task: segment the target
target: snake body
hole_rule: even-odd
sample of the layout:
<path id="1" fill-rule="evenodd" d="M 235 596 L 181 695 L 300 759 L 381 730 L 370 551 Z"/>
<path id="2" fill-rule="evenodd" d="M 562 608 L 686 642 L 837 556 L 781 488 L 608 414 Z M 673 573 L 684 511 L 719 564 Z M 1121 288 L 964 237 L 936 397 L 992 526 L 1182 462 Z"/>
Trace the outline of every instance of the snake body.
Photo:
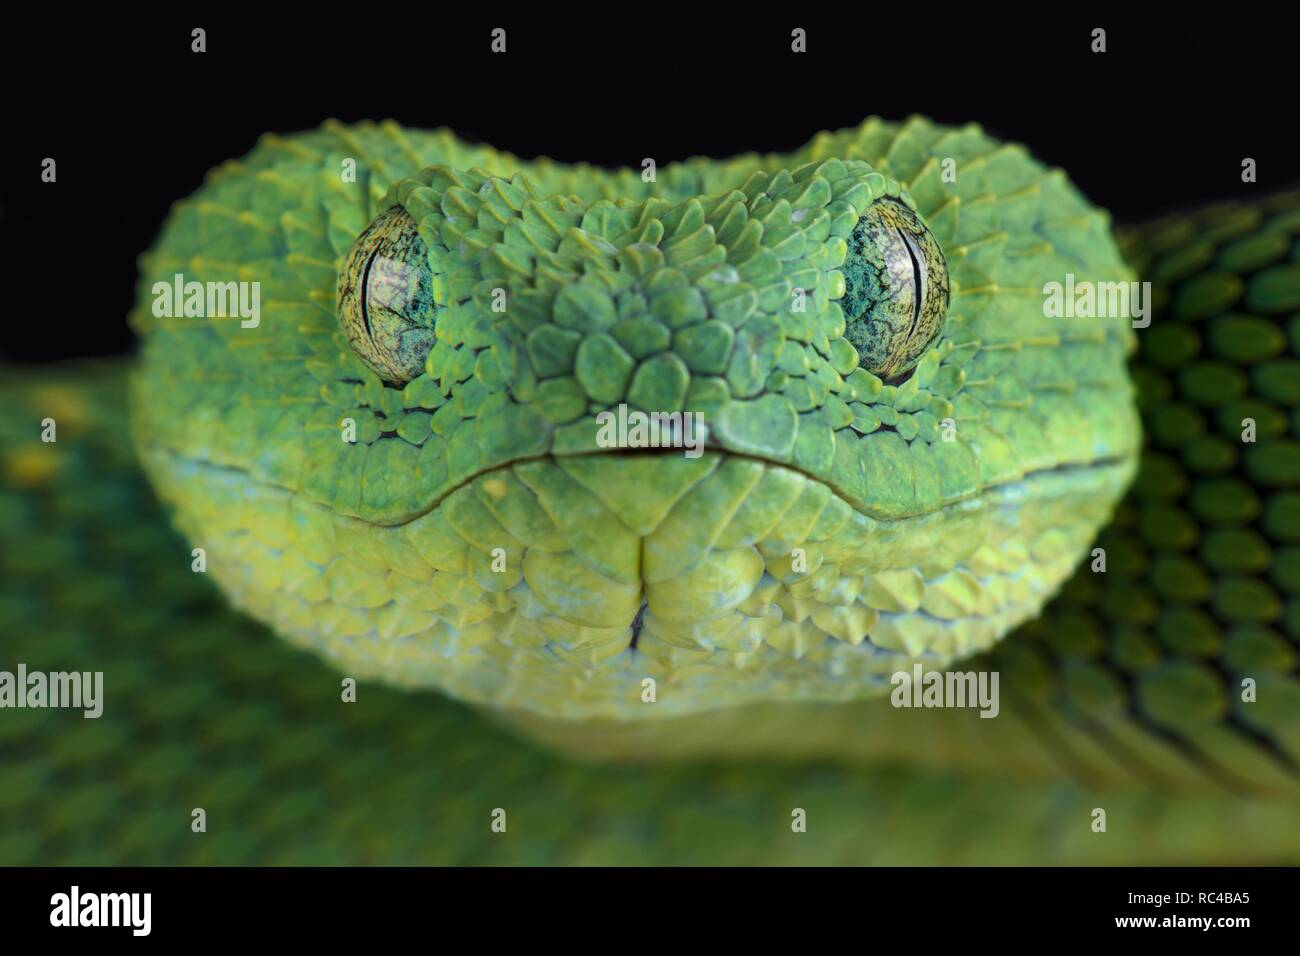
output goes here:
<path id="1" fill-rule="evenodd" d="M 643 177 L 533 162 L 382 123 L 269 138 L 179 206 L 142 268 L 142 358 L 128 386 L 117 368 L 9 377 L 3 479 L 4 548 L 6 657 L 54 670 L 102 662 L 111 703 L 98 723 L 30 710 L 0 724 L 11 785 L 0 799 L 27 826 L 5 832 L 0 859 L 219 861 L 917 862 L 1294 860 L 1297 752 L 1297 444 L 1297 197 L 1209 211 L 1126 234 L 1122 259 L 1104 215 L 1018 147 L 918 119 L 821 135 L 795 156 L 678 163 Z M 913 210 L 942 247 L 952 284 L 946 326 L 890 384 L 862 366 L 891 330 L 858 334 L 840 302 L 862 298 L 870 273 L 852 258 L 857 223 L 880 201 Z M 359 358 L 336 314 L 340 267 L 369 223 L 397 205 L 411 216 L 431 262 L 429 352 L 410 381 L 388 381 Z M 337 675 L 269 639 L 190 570 L 191 546 L 204 548 L 215 580 L 236 605 L 355 677 L 443 689 L 560 748 L 603 757 L 709 755 L 725 762 L 585 767 L 517 742 L 455 703 L 365 682 L 357 705 L 339 702 Z M 592 444 L 588 418 L 621 402 L 648 410 L 699 410 L 713 427 L 703 456 L 610 454 Z M 1002 714 L 898 710 L 880 698 L 891 674 L 914 663 L 1001 673 Z M 1134 336 L 1127 317 L 1048 319 L 1041 306 L 1045 281 L 1131 279 L 1126 260 L 1154 285 L 1154 321 Z M 154 316 L 146 290 L 179 271 L 188 279 L 263 283 L 262 323 Z M 1135 396 L 1150 440 L 1135 485 L 1098 541 L 1106 571 L 1079 564 L 1131 478 L 1139 441 Z M 188 543 L 175 539 L 123 442 L 128 391 L 139 460 Z M 195 804 L 225 822 L 213 839 L 189 841 L 183 822 Z M 61 423 L 57 444 L 36 444 L 29 424 L 48 414 Z M 497 806 L 512 814 L 509 833 L 495 840 L 486 816 Z M 817 826 L 791 833 L 793 807 L 805 807 Z M 130 768 L 108 772 L 122 747 L 141 755 Z M 1108 809 L 1108 833 L 1089 827 L 1095 807 Z M 53 784 L 72 796 L 55 804 L 36 797 Z M 359 441 L 339 440 L 349 417 Z"/>

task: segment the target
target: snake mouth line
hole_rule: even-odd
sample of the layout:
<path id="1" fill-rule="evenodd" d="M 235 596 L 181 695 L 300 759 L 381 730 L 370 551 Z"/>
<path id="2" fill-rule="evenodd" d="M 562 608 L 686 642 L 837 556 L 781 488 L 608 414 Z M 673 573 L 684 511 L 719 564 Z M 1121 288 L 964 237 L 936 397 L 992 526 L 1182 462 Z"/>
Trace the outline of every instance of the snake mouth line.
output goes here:
<path id="1" fill-rule="evenodd" d="M 1065 463 L 1028 472 L 1013 480 L 985 486 L 974 494 L 948 501 L 927 510 L 895 515 L 880 515 L 859 507 L 833 483 L 793 464 L 755 455 L 710 446 L 707 451 L 718 456 L 738 458 L 792 471 L 811 481 L 825 486 L 848 506 L 863 516 L 882 522 L 902 521 L 937 513 L 997 494 L 1028 486 L 1037 481 L 1068 474 L 1091 475 L 1111 469 L 1131 466 L 1136 460 L 1136 452 L 1106 455 L 1084 463 Z M 489 466 L 466 476 L 416 510 L 394 521 L 377 521 L 354 515 L 347 516 L 375 527 L 402 527 L 434 511 L 449 497 L 482 477 L 531 462 L 610 456 L 650 456 L 681 455 L 684 449 L 669 447 L 601 449 L 564 455 L 547 454 L 521 457 Z M 186 455 L 166 447 L 144 443 L 140 447 L 188 465 L 239 476 L 253 483 L 282 490 L 291 495 L 303 494 L 300 489 L 256 476 L 248 468 L 214 463 L 204 459 Z"/>
<path id="2" fill-rule="evenodd" d="M 711 447 L 709 451 L 721 457 L 734 457 L 798 473 L 809 481 L 823 485 L 855 511 L 874 520 L 885 522 L 904 521 L 939 512 L 1000 493 L 1004 494 L 1019 487 L 1029 487 L 1033 482 L 1067 474 L 1092 475 L 1114 468 L 1127 466 L 1136 460 L 1135 454 L 1122 454 L 1102 457 L 1086 463 L 1068 463 L 1024 473 L 1019 479 L 986 486 L 969 496 L 945 502 L 929 510 L 906 514 L 883 516 L 858 507 L 833 483 L 793 464 L 760 456 Z M 657 457 L 683 453 L 681 448 L 627 448 L 590 451 L 569 455 L 549 454 L 518 459 L 483 469 L 455 484 L 418 512 L 395 522 L 367 522 L 377 526 L 400 527 L 432 512 L 448 497 L 482 477 L 531 461 L 560 461 L 566 458 L 583 458 L 617 455 L 653 456 Z"/>

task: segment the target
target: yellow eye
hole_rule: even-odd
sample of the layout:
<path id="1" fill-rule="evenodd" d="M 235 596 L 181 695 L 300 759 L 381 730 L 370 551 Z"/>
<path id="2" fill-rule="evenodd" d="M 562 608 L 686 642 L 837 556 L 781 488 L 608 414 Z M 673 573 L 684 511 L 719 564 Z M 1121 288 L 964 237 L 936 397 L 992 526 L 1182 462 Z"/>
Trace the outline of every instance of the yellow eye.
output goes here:
<path id="1" fill-rule="evenodd" d="M 436 314 L 432 275 L 425 241 L 419 236 L 416 222 L 403 208 L 394 206 L 376 218 L 358 238 L 346 256 L 339 274 L 338 317 L 351 345 L 358 356 L 386 382 L 402 385 L 423 373 L 425 360 L 435 341 L 434 325 Z"/>
<path id="2" fill-rule="evenodd" d="M 848 239 L 849 250 L 841 270 L 845 279 L 845 292 L 841 302 L 846 319 L 845 337 L 857 349 L 861 366 L 887 382 L 904 379 L 944 328 L 949 301 L 949 284 L 945 258 L 939 244 L 918 217 L 904 203 L 882 198 L 866 211 Z"/>

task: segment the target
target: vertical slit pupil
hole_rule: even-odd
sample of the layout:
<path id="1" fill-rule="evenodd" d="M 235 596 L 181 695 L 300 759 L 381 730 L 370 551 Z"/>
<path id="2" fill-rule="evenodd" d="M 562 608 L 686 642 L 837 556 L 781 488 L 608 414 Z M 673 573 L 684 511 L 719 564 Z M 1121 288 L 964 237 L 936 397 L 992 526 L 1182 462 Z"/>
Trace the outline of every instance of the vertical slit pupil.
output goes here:
<path id="1" fill-rule="evenodd" d="M 372 266 L 379 252 L 377 247 L 371 254 L 366 263 L 361 280 L 361 286 L 359 294 L 364 325 L 367 335 L 373 342 L 373 336 L 368 309 L 368 282 Z"/>
<path id="2" fill-rule="evenodd" d="M 914 289 L 914 299 L 913 320 L 908 332 L 909 339 L 914 332 L 919 322 L 924 301 L 925 290 L 924 283 L 924 273 L 918 252 L 911 238 L 900 228 L 895 228 L 908 251 L 912 266 Z"/>

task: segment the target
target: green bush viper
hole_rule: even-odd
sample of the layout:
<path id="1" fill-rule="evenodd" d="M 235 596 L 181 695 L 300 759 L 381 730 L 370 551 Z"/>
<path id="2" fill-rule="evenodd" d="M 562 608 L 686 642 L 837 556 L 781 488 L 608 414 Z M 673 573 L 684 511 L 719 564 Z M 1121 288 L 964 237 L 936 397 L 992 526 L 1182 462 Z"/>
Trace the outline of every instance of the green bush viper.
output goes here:
<path id="1" fill-rule="evenodd" d="M 821 134 L 794 155 L 687 161 L 646 174 L 530 161 L 386 122 L 265 138 L 247 158 L 218 167 L 195 196 L 178 204 L 141 268 L 135 371 L 92 364 L 5 374 L 0 500 L 4 666 L 105 671 L 105 716 L 22 709 L 3 713 L 0 862 L 1295 862 L 1300 611 L 1300 374 L 1300 209 L 1293 194 L 1166 221 L 1113 240 L 1108 217 L 1018 146 L 917 118 Z M 891 676 L 914 665 L 999 673 L 1000 713 L 890 707 Z M 610 448 L 600 437 L 603 411 L 699 412 L 702 450 Z M 1152 320 L 1050 312 L 1047 283 L 1117 290 L 1137 274 L 1152 283 Z M 259 284 L 261 318 L 165 314 L 172 282 Z M 225 599 L 337 670 L 272 640 Z M 424 688 L 438 688 L 513 728 L 495 725 Z M 355 703 L 341 701 L 339 673 L 363 680 Z M 513 730 L 590 759 L 575 760 L 518 740 Z M 190 833 L 190 808 L 202 806 L 210 832 Z M 489 829 L 493 809 L 508 811 L 507 833 Z M 40 441 L 43 419 L 57 421 L 57 442 Z M 807 811 L 807 832 L 791 832 L 793 809 Z"/>

